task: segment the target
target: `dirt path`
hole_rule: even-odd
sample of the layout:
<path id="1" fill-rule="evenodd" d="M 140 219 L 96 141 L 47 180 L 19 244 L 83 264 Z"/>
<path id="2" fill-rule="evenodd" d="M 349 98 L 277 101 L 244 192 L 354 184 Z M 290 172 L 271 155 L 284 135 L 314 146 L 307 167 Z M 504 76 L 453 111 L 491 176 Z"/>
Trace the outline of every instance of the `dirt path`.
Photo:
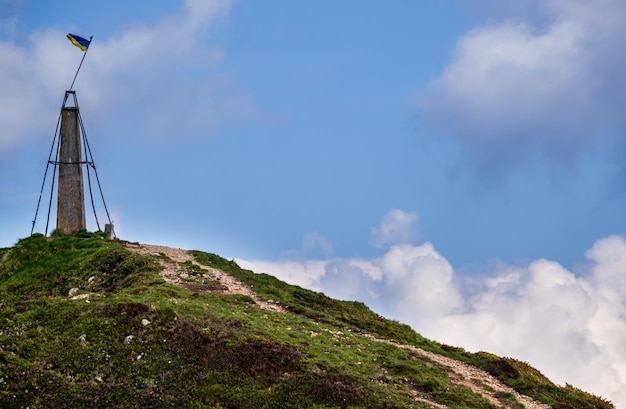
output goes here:
<path id="1" fill-rule="evenodd" d="M 156 245 L 127 243 L 126 247 L 131 251 L 139 254 L 160 257 L 157 259 L 164 268 L 160 274 L 166 282 L 179 286 L 188 288 L 192 288 L 197 291 L 218 291 L 228 294 L 241 294 L 251 297 L 260 308 L 273 312 L 286 313 L 287 311 L 284 307 L 277 303 L 260 297 L 246 284 L 238 280 L 234 277 L 221 270 L 200 264 L 196 262 L 194 256 L 185 250 Z M 195 286 L 185 285 L 184 283 L 188 276 L 184 268 L 178 263 L 190 262 L 194 265 L 206 271 L 206 278 L 219 282 L 223 289 L 212 289 L 199 285 Z M 165 258 L 161 257 L 163 255 L 173 261 L 170 261 Z"/>
<path id="2" fill-rule="evenodd" d="M 409 345 L 406 345 L 383 339 L 367 334 L 362 335 L 376 341 L 386 343 L 403 349 L 407 349 L 413 351 L 439 365 L 449 368 L 451 372 L 450 378 L 454 383 L 463 385 L 471 389 L 473 392 L 482 396 L 498 407 L 515 407 L 513 402 L 501 398 L 507 394 L 511 395 L 527 409 L 550 409 L 550 406 L 536 401 L 528 396 L 519 393 L 513 389 L 505 385 L 498 379 L 486 372 L 472 365 Z M 417 396 L 417 400 L 424 400 Z"/>
<path id="3" fill-rule="evenodd" d="M 492 403 L 495 407 L 515 408 L 514 402 L 502 398 L 506 396 L 512 396 L 527 409 L 547 409 L 551 407 L 538 402 L 527 396 L 521 394 L 510 388 L 488 373 L 476 367 L 457 360 L 433 353 L 410 345 L 406 345 L 383 339 L 367 334 L 359 334 L 375 341 L 389 344 L 399 348 L 410 350 L 426 358 L 435 364 L 450 369 L 450 378 L 454 383 L 466 386 Z M 242 294 L 251 297 L 260 308 L 277 313 L 288 313 L 286 309 L 278 303 L 260 297 L 246 284 L 221 270 L 202 265 L 196 262 L 193 255 L 185 250 L 156 245 L 127 243 L 126 247 L 131 251 L 143 255 L 155 256 L 164 269 L 161 271 L 161 275 L 166 282 L 183 287 L 189 287 L 184 284 L 187 277 L 185 269 L 180 263 L 190 262 L 194 265 L 206 271 L 203 275 L 212 280 L 218 281 L 222 287 L 219 291 L 228 294 Z M 430 400 L 426 397 L 415 393 L 413 397 L 416 401 L 421 401 L 439 409 L 443 409 L 447 407 Z"/>
<path id="4" fill-rule="evenodd" d="M 416 348 L 417 352 L 422 355 L 427 357 L 433 361 L 450 368 L 459 377 L 453 380 L 468 387 L 475 393 L 479 393 L 489 400 L 494 404 L 498 403 L 502 404 L 502 400 L 497 397 L 506 394 L 510 394 L 527 409 L 549 409 L 550 406 L 539 402 L 525 395 L 519 393 L 513 389 L 505 385 L 499 380 L 488 373 L 476 367 L 454 359 Z M 483 387 L 483 385 L 493 389 L 493 393 Z"/>

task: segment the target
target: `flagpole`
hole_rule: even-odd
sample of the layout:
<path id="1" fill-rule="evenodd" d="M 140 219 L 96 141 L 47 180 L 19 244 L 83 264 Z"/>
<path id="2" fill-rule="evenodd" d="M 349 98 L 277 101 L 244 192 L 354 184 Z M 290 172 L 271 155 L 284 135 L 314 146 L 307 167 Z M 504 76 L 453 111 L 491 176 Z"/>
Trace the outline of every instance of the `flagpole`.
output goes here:
<path id="1" fill-rule="evenodd" d="M 76 80 L 78 74 L 82 66 L 84 60 L 86 56 L 87 52 L 85 51 L 82 58 L 80 63 L 73 80 L 69 89 L 69 91 L 71 91 Z"/>
<path id="2" fill-rule="evenodd" d="M 77 78 L 79 72 L 81 68 L 91 42 L 93 38 L 93 36 L 90 37 L 89 41 L 81 37 L 75 36 L 71 34 L 66 35 L 74 45 L 82 49 L 84 53 L 73 80 L 69 89 L 71 91 Z"/>

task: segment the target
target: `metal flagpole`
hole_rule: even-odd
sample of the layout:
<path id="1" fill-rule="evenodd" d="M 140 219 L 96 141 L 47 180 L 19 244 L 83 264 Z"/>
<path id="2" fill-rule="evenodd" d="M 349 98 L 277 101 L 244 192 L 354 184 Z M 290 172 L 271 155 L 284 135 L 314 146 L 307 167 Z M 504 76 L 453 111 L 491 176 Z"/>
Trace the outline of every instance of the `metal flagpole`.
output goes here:
<path id="1" fill-rule="evenodd" d="M 85 51 L 80 63 L 73 80 L 69 89 L 69 91 L 71 91 L 76 80 L 78 74 L 82 66 L 82 65 L 87 53 L 87 51 Z"/>
<path id="2" fill-rule="evenodd" d="M 71 91 L 77 78 L 79 72 L 81 68 L 89 47 L 93 38 L 93 36 L 91 36 L 87 45 L 84 51 L 84 53 L 73 80 L 69 89 L 69 91 Z M 74 44 L 78 46 L 78 44 L 76 44 L 74 39 L 70 38 L 70 34 L 68 34 L 68 37 Z M 85 40 L 83 39 L 81 38 L 81 40 Z"/>

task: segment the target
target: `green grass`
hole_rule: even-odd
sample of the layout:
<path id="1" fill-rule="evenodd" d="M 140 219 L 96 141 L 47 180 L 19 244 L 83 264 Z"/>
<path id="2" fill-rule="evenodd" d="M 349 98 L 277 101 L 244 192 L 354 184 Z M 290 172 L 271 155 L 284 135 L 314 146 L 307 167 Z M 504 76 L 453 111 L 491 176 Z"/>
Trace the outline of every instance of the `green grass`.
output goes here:
<path id="1" fill-rule="evenodd" d="M 233 261 L 228 261 L 214 254 L 197 251 L 191 251 L 199 263 L 226 271 L 240 280 L 250 285 L 257 294 L 267 299 L 276 301 L 288 307 L 290 311 L 318 321 L 339 325 L 343 325 L 384 338 L 415 345 L 426 346 L 435 344 L 416 333 L 408 325 L 384 318 L 370 310 L 366 305 L 360 302 L 340 301 L 332 299 L 321 293 L 315 292 L 285 283 L 272 276 L 265 274 L 256 274 L 248 270 L 242 269 Z"/>
<path id="2" fill-rule="evenodd" d="M 485 370 L 519 392 L 549 405 L 556 409 L 593 408 L 609 408 L 613 407 L 610 402 L 582 391 L 569 385 L 563 387 L 556 385 L 537 370 L 524 362 L 510 358 L 502 358 L 492 354 L 482 352 L 473 355 L 467 361 Z"/>
<path id="3" fill-rule="evenodd" d="M 189 263 L 180 266 L 189 275 L 182 288 L 166 283 L 159 275 L 158 256 L 142 256 L 129 252 L 121 242 L 104 240 L 101 236 L 84 232 L 74 237 L 55 233 L 51 239 L 38 235 L 20 241 L 12 249 L 0 249 L 0 401 L 5 408 L 101 408 L 420 408 L 429 406 L 412 398 L 415 393 L 452 408 L 493 408 L 487 400 L 450 380 L 447 368 L 438 367 L 415 353 L 360 335 L 366 333 L 458 356 L 488 368 L 497 357 L 474 355 L 424 339 L 405 325 L 384 319 L 360 303 L 335 301 L 321 294 L 280 282 L 273 277 L 240 269 L 235 263 L 208 253 L 194 252 L 199 263 L 224 270 L 253 286 L 258 295 L 284 304 L 291 313 L 281 314 L 261 310 L 249 296 L 223 294 L 203 277 L 203 270 Z M 568 387 L 541 392 L 557 399 L 555 407 L 599 407 L 593 397 Z M 526 378 L 507 372 L 500 378 L 522 382 Z M 557 406 L 563 402 L 573 402 L 575 396 L 583 406 Z M 514 405 L 507 395 L 501 398 Z"/>
<path id="4" fill-rule="evenodd" d="M 609 401 L 582 391 L 569 385 L 562 387 L 554 384 L 538 371 L 527 364 L 510 358 L 502 358 L 486 353 L 471 354 L 462 349 L 440 344 L 423 338 L 406 325 L 380 317 L 362 303 L 339 301 L 331 299 L 322 294 L 289 285 L 267 274 L 258 274 L 242 269 L 233 261 L 228 261 L 214 254 L 194 251 L 195 258 L 200 263 L 226 271 L 252 286 L 257 293 L 269 299 L 276 300 L 285 305 L 293 312 L 323 322 L 352 328 L 384 338 L 419 347 L 446 356 L 464 361 L 485 370 L 519 392 L 532 397 L 555 408 L 613 408 Z M 501 396 L 505 400 L 510 400 L 509 396 Z"/>

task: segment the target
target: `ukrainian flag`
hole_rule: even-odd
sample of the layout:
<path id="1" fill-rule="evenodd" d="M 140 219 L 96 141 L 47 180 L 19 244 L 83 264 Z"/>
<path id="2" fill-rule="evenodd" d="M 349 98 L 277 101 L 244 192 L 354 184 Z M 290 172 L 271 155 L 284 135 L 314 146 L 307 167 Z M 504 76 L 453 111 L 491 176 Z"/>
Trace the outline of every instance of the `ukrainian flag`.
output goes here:
<path id="1" fill-rule="evenodd" d="M 82 51 L 87 52 L 93 36 L 88 40 L 85 39 L 79 36 L 71 34 L 68 34 L 67 37 L 74 45 L 82 50 Z"/>

